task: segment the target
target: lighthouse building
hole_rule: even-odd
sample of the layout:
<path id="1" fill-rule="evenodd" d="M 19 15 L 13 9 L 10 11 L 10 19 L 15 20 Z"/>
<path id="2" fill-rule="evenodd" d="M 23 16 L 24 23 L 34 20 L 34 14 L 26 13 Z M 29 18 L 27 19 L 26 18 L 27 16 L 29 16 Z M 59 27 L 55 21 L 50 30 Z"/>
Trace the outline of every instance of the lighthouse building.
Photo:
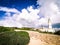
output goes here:
<path id="1" fill-rule="evenodd" d="M 46 28 L 44 27 L 39 29 L 40 31 L 45 32 L 50 32 L 54 33 L 56 31 L 52 28 L 52 24 L 50 18 L 48 20 L 48 28 Z"/>

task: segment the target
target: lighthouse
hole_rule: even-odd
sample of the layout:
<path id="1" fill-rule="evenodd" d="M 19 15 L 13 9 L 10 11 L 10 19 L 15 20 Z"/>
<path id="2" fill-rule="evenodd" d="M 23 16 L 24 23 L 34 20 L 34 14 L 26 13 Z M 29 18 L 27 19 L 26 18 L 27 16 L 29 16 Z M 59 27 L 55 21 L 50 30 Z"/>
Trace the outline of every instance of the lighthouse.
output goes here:
<path id="1" fill-rule="evenodd" d="M 52 24 L 50 18 L 48 18 L 48 28 L 44 28 L 46 27 L 38 29 L 43 32 L 50 32 L 54 33 L 56 31 L 52 28 Z"/>
<path id="2" fill-rule="evenodd" d="M 48 28 L 51 29 L 52 29 L 52 26 L 50 18 L 48 20 Z"/>
<path id="3" fill-rule="evenodd" d="M 52 28 L 52 24 L 50 18 L 48 18 L 48 32 L 50 32 L 54 33 L 56 31 Z"/>

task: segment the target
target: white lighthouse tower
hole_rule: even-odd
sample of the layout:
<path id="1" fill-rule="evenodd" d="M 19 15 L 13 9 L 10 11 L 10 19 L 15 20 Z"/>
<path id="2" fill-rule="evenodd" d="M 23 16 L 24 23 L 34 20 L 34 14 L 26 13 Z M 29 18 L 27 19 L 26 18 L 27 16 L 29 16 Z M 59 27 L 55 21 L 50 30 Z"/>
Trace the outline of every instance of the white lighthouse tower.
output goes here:
<path id="1" fill-rule="evenodd" d="M 50 18 L 48 20 L 48 28 L 51 29 L 52 29 L 52 24 Z"/>
<path id="2" fill-rule="evenodd" d="M 48 32 L 50 32 L 54 33 L 56 31 L 52 28 L 52 24 L 50 18 L 48 18 Z"/>

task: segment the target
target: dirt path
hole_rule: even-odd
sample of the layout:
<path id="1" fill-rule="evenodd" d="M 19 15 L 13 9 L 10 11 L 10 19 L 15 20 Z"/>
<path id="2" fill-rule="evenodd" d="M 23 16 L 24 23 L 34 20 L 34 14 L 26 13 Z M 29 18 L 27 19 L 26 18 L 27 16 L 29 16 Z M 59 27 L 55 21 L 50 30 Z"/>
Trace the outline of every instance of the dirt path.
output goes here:
<path id="1" fill-rule="evenodd" d="M 30 43 L 27 45 L 47 45 L 47 43 L 39 39 L 39 33 L 38 32 L 28 31 L 28 32 L 30 36 Z"/>
<path id="2" fill-rule="evenodd" d="M 45 34 L 32 31 L 26 31 L 29 33 L 30 39 L 30 43 L 27 45 L 60 45 L 60 36 L 48 34 Z"/>
<path id="3" fill-rule="evenodd" d="M 25 31 L 28 32 L 30 37 L 30 41 L 28 45 L 60 45 L 60 36 L 49 34 L 40 33 L 33 31 Z M 24 30 L 23 29 L 23 31 L 24 31 Z"/>

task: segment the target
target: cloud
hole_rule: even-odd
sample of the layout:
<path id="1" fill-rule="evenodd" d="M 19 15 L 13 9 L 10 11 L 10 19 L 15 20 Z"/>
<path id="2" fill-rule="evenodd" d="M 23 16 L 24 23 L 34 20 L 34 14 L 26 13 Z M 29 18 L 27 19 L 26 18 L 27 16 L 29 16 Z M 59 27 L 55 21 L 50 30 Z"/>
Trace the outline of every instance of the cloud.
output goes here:
<path id="1" fill-rule="evenodd" d="M 36 24 L 38 24 L 37 21 L 39 17 L 38 15 L 39 11 L 38 9 L 33 9 L 33 7 L 31 6 L 26 9 L 22 9 L 20 14 L 16 15 L 16 14 L 12 17 L 14 17 L 16 21 L 20 22 L 23 26 L 30 27 L 36 27 Z"/>
<path id="2" fill-rule="evenodd" d="M 18 9 L 4 7 L 0 8 L 0 11 L 5 11 L 6 12 L 5 15 L 7 15 L 3 18 L 6 18 L 4 20 L 0 20 L 0 25 L 4 26 L 15 27 L 36 27 L 38 23 L 37 24 L 38 20 L 39 16 L 38 17 L 39 10 L 37 9 L 33 9 L 33 7 L 31 6 L 29 7 L 26 8 L 28 9 L 22 9 L 21 12 L 17 10 Z M 14 13 L 11 17 L 11 12 L 15 12 Z"/>
<path id="3" fill-rule="evenodd" d="M 60 2 L 59 4 L 60 1 L 58 0 L 38 0 L 37 3 L 37 4 L 41 5 L 39 7 L 40 11 L 39 15 L 43 15 L 44 16 L 43 20 L 45 20 L 44 25 L 46 21 L 47 22 L 45 19 L 46 17 L 47 19 L 50 18 L 52 23 L 55 24 L 56 23 L 60 23 Z M 41 19 L 40 18 L 40 20 L 41 20 Z M 42 22 L 43 24 L 43 21 Z"/>
<path id="4" fill-rule="evenodd" d="M 37 9 L 35 9 L 31 6 L 27 7 L 27 9 L 25 9 L 25 8 L 20 11 L 14 8 L 0 7 L 0 11 L 5 11 L 6 12 L 5 15 L 7 16 L 3 17 L 6 19 L 0 20 L 0 25 L 12 27 L 38 27 L 42 25 L 48 25 L 48 18 L 50 18 L 52 23 L 52 24 L 59 23 L 60 23 L 60 2 L 59 4 L 60 0 L 37 0 L 37 4 L 39 4 L 39 8 L 38 6 Z M 10 14 L 13 12 L 15 14 Z M 12 15 L 12 16 L 11 17 L 11 15 Z"/>
<path id="5" fill-rule="evenodd" d="M 0 22 L 0 26 L 11 27 L 22 27 L 22 25 L 18 22 L 16 22 L 10 19 L 5 19 L 7 20 L 1 20 Z"/>
<path id="6" fill-rule="evenodd" d="M 12 12 L 15 13 L 20 13 L 17 9 L 13 8 L 1 7 L 0 6 L 0 11 Z"/>

